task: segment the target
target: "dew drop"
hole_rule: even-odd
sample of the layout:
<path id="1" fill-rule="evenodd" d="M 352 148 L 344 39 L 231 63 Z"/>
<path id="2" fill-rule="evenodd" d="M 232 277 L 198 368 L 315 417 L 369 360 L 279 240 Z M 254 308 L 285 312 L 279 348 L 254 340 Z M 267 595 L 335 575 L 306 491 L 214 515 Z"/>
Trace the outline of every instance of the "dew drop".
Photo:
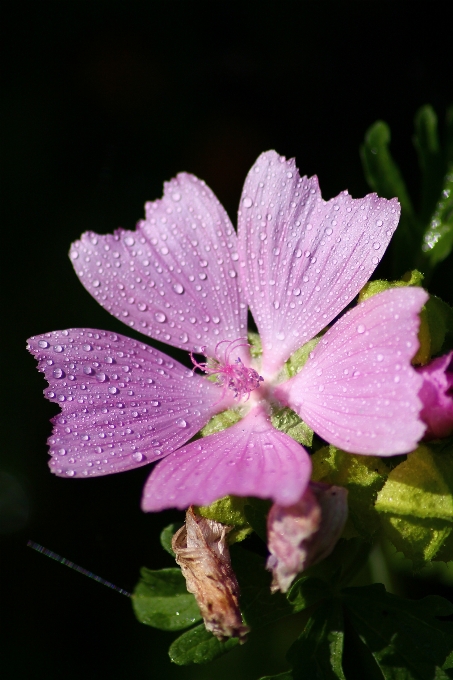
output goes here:
<path id="1" fill-rule="evenodd" d="M 119 391 L 119 389 L 115 387 L 109 387 L 108 390 L 109 393 L 112 394 L 117 394 Z"/>
<path id="2" fill-rule="evenodd" d="M 39 340 L 41 341 L 38 341 L 38 346 L 43 349 L 44 349 L 49 347 L 49 343 L 43 340 Z"/>
<path id="3" fill-rule="evenodd" d="M 135 242 L 134 238 L 132 236 L 129 236 L 125 237 L 124 241 L 127 246 L 133 246 Z"/>
<path id="4" fill-rule="evenodd" d="M 184 286 L 179 283 L 177 283 L 173 285 L 173 290 L 179 295 L 183 293 L 184 293 Z"/>
<path id="5" fill-rule="evenodd" d="M 63 352 L 64 348 L 63 346 L 59 345 L 55 345 L 53 348 L 55 352 L 59 353 Z"/>
<path id="6" fill-rule="evenodd" d="M 94 279 L 92 283 L 94 288 L 95 286 L 96 288 L 100 286 L 100 281 L 98 279 Z"/>
<path id="7" fill-rule="evenodd" d="M 362 334 L 365 332 L 366 328 L 363 324 L 359 324 L 356 329 L 357 333 Z"/>
<path id="8" fill-rule="evenodd" d="M 88 352 L 92 350 L 92 346 L 89 344 L 84 344 L 82 347 L 83 350 Z"/>
<path id="9" fill-rule="evenodd" d="M 105 373 L 101 372 L 97 374 L 96 375 L 96 380 L 99 382 L 106 382 L 108 379 L 107 375 Z"/>
<path id="10" fill-rule="evenodd" d="M 176 425 L 181 428 L 185 428 L 187 427 L 187 423 L 184 419 L 180 418 L 176 420 Z"/>
<path id="11" fill-rule="evenodd" d="M 64 371 L 62 369 L 58 368 L 53 371 L 53 377 L 57 379 L 63 378 L 65 375 Z"/>
<path id="12" fill-rule="evenodd" d="M 156 312 L 154 315 L 155 318 L 157 322 L 162 323 L 164 323 L 165 322 L 167 318 L 165 314 L 161 312 Z"/>
<path id="13" fill-rule="evenodd" d="M 137 305 L 139 311 L 146 311 L 147 307 L 146 303 L 142 302 L 138 302 Z"/>
<path id="14" fill-rule="evenodd" d="M 175 202 L 179 202 L 181 198 L 181 194 L 179 192 L 175 192 L 172 194 L 172 198 Z"/>
<path id="15" fill-rule="evenodd" d="M 243 200 L 243 204 L 245 208 L 249 208 L 252 206 L 253 202 L 251 198 L 247 197 L 246 196 Z"/>
<path id="16" fill-rule="evenodd" d="M 378 242 L 374 242 L 373 245 L 374 250 L 379 250 L 381 246 L 382 245 Z"/>

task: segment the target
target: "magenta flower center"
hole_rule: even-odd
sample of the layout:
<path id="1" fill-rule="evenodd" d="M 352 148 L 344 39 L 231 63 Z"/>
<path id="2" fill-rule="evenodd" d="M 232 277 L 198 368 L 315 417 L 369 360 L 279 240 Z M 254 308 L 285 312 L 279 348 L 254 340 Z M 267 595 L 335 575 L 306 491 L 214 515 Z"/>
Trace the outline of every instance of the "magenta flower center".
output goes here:
<path id="1" fill-rule="evenodd" d="M 216 345 L 215 352 L 215 357 L 206 357 L 206 362 L 197 362 L 194 358 L 192 353 L 190 354 L 193 365 L 207 374 L 216 376 L 216 382 L 220 385 L 224 387 L 224 392 L 228 389 L 232 390 L 235 398 L 240 399 L 245 396 L 247 401 L 251 392 L 258 388 L 263 381 L 263 377 L 259 375 L 256 370 L 245 365 L 239 356 L 235 358 L 230 357 L 241 347 L 247 347 L 250 345 L 242 341 L 244 339 L 240 338 L 233 341 L 222 340 Z M 219 348 L 226 343 L 225 351 L 221 352 Z"/>

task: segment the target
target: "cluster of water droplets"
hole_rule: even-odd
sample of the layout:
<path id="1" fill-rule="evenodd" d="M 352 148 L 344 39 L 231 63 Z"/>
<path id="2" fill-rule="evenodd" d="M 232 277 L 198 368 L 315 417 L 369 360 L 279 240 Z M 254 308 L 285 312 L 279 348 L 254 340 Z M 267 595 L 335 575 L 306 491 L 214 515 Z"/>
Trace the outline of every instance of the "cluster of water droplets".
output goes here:
<path id="1" fill-rule="evenodd" d="M 166 185 L 163 199 L 145 204 L 146 218 L 138 223 L 136 232 L 119 229 L 112 235 L 100 236 L 91 232 L 84 234 L 81 240 L 73 244 L 70 255 L 77 273 L 84 285 L 103 307 L 130 326 L 156 339 L 184 349 L 199 349 L 203 346 L 211 347 L 220 339 L 233 339 L 246 332 L 247 307 L 242 299 L 237 272 L 238 255 L 236 234 L 224 209 L 206 185 L 191 175 L 181 174 Z"/>
<path id="2" fill-rule="evenodd" d="M 246 296 L 267 349 L 274 349 L 286 353 L 286 358 L 301 345 L 313 337 L 352 300 L 370 276 L 379 262 L 398 223 L 399 213 L 397 202 L 381 199 L 374 195 L 355 200 L 346 192 L 327 202 L 322 199 L 316 178 L 300 177 L 293 160 L 287 162 L 276 154 L 267 153 L 260 157 L 246 180 L 239 213 L 240 266 L 246 270 Z"/>
<path id="3" fill-rule="evenodd" d="M 219 398 L 219 389 L 170 358 L 145 344 L 111 333 L 81 329 L 73 329 L 30 338 L 29 349 L 39 359 L 39 369 L 44 373 L 49 385 L 45 392 L 46 398 L 59 404 L 63 413 L 55 417 L 53 434 L 49 440 L 52 471 L 70 476 L 108 474 L 149 462 L 175 449 L 200 430 L 212 414 L 212 406 Z"/>

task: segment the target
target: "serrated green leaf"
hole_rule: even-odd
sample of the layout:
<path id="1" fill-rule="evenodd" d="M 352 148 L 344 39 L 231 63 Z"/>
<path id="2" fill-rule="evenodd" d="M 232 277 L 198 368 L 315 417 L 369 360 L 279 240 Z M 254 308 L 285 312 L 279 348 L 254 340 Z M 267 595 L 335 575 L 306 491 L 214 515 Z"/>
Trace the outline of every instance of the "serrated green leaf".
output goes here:
<path id="1" fill-rule="evenodd" d="M 132 602 L 135 615 L 140 622 L 164 630 L 180 630 L 188 627 L 201 619 L 200 612 L 193 595 L 187 592 L 186 583 L 180 569 L 176 568 L 157 570 L 150 570 L 146 568 L 141 568 L 141 577 L 134 590 L 132 597 Z"/>
<path id="2" fill-rule="evenodd" d="M 169 655 L 172 662 L 178 665 L 200 664 L 209 662 L 226 653 L 239 644 L 238 638 L 231 638 L 224 642 L 221 642 L 215 637 L 201 624 L 178 637 L 171 645 L 169 649 Z"/>
<path id="3" fill-rule="evenodd" d="M 271 574 L 265 567 L 266 559 L 246 549 L 240 545 L 234 545 L 230 552 L 233 569 L 237 577 L 240 588 L 240 607 L 246 624 L 255 630 L 292 614 L 294 610 L 284 595 L 278 592 L 273 595 L 270 590 Z"/>
<path id="4" fill-rule="evenodd" d="M 174 559 L 175 555 L 171 546 L 173 535 L 181 528 L 182 524 L 180 523 L 172 523 L 163 529 L 160 535 L 160 542 L 165 551 L 168 552 Z"/>
<path id="5" fill-rule="evenodd" d="M 310 678 L 324 680 L 346 680 L 343 672 L 342 661 L 344 634 L 341 604 L 337 599 L 332 599 L 321 604 L 309 619 L 302 634 L 291 646 L 287 656 L 292 668 L 292 676 L 294 680 L 306 680 Z"/>
<path id="6" fill-rule="evenodd" d="M 342 596 L 348 618 L 363 641 L 371 651 L 385 678 L 389 680 L 433 680 L 434 676 L 440 680 L 449 678 L 441 669 L 453 647 L 453 623 L 442 621 L 438 618 L 453 614 L 453 605 L 442 597 L 432 596 L 416 601 L 408 600 L 387 593 L 382 583 L 365 587 L 344 589 Z"/>
<path id="7" fill-rule="evenodd" d="M 377 496 L 375 507 L 381 518 L 381 523 L 387 537 L 404 555 L 413 561 L 415 568 L 420 568 L 436 557 L 453 530 L 453 452 L 444 451 L 440 453 L 422 444 L 406 460 L 391 471 L 385 484 Z"/>
<path id="8" fill-rule="evenodd" d="M 428 221 L 436 205 L 441 189 L 444 170 L 442 154 L 441 153 L 438 134 L 437 115 L 431 106 L 425 105 L 418 110 L 415 117 L 415 126 L 414 145 L 417 151 L 422 178 L 421 193 L 421 219 L 424 223 Z"/>
<path id="9" fill-rule="evenodd" d="M 366 540 L 370 540 L 375 532 L 379 529 L 380 521 L 374 506 L 378 491 L 382 488 L 387 478 L 388 468 L 382 460 L 376 457 L 356 455 L 345 452 L 333 446 L 327 446 L 316 452 L 312 457 L 313 470 L 312 475 L 313 480 L 345 487 L 348 491 L 349 520 L 358 533 Z"/>

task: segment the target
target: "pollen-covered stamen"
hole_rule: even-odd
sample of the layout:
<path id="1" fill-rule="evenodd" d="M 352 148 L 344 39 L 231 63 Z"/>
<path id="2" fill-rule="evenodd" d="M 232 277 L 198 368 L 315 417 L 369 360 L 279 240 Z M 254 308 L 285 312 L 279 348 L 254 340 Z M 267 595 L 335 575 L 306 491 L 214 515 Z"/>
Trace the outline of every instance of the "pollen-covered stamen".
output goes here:
<path id="1" fill-rule="evenodd" d="M 215 352 L 215 358 L 210 357 L 206 357 L 206 362 L 198 362 L 194 359 L 192 351 L 190 354 L 193 365 L 209 375 L 215 375 L 218 384 L 223 386 L 225 390 L 230 388 L 233 392 L 235 398 L 239 399 L 246 395 L 246 401 L 249 397 L 251 392 L 260 387 L 263 377 L 259 375 L 255 369 L 246 367 L 239 356 L 231 362 L 231 354 L 241 347 L 251 346 L 240 338 L 233 341 L 221 341 L 216 345 Z M 227 345 L 225 349 L 221 354 L 219 347 L 226 343 Z"/>

